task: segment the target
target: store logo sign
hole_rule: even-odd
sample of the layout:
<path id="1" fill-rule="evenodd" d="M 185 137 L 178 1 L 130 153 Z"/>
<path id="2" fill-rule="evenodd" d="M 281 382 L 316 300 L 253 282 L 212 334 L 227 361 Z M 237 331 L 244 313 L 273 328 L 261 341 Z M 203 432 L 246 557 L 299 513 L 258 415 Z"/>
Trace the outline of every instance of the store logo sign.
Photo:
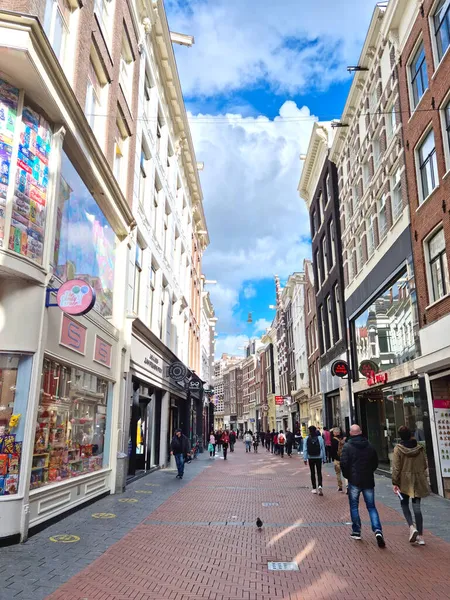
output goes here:
<path id="1" fill-rule="evenodd" d="M 86 314 L 94 307 L 96 299 L 95 291 L 84 281 L 80 279 L 73 279 L 62 284 L 57 293 L 57 304 L 63 312 L 72 315 L 77 316 Z"/>
<path id="2" fill-rule="evenodd" d="M 86 341 L 87 329 L 76 321 L 64 314 L 62 319 L 62 323 L 60 339 L 60 345 L 68 348 L 85 356 Z"/>
<path id="3" fill-rule="evenodd" d="M 379 384 L 384 384 L 388 382 L 388 374 L 385 372 L 378 373 L 372 372 L 368 378 L 367 379 L 367 383 L 369 386 L 373 386 Z"/>
<path id="4" fill-rule="evenodd" d="M 111 368 L 111 358 L 112 346 L 96 334 L 95 342 L 94 361 L 99 363 L 107 367 L 107 368 Z"/>

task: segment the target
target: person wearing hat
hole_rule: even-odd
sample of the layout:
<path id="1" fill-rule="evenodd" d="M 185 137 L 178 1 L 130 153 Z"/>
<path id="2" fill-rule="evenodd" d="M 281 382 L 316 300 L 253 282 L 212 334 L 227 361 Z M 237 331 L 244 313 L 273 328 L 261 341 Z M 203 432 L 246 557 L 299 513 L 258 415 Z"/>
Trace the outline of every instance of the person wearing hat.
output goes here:
<path id="1" fill-rule="evenodd" d="M 185 457 L 189 454 L 190 448 L 189 441 L 187 437 L 183 434 L 181 429 L 176 429 L 174 437 L 172 439 L 170 446 L 171 453 L 175 458 L 178 473 L 176 477 L 182 480 L 184 473 L 184 469 Z"/>

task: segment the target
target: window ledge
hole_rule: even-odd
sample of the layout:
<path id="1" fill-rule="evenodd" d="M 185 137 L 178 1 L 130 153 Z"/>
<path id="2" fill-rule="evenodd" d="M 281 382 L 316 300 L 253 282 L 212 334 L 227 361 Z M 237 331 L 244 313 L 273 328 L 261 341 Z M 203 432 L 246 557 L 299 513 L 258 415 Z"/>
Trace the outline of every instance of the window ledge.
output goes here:
<path id="1" fill-rule="evenodd" d="M 450 168 L 449 168 L 442 178 L 444 180 L 445 180 L 450 177 Z"/>
<path id="2" fill-rule="evenodd" d="M 450 292 L 425 307 L 425 310 L 429 310 L 430 309 L 444 300 L 450 297 Z"/>
<path id="3" fill-rule="evenodd" d="M 426 204 L 429 202 L 430 198 L 432 198 L 439 189 L 440 185 L 438 184 L 433 190 L 419 205 L 416 209 L 416 213 Z"/>

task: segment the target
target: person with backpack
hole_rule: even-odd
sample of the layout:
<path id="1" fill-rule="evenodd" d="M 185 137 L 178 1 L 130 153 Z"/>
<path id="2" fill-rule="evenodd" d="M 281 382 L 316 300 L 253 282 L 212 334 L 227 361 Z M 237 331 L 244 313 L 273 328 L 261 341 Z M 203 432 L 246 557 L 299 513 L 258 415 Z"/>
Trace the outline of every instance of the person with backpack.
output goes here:
<path id="1" fill-rule="evenodd" d="M 313 425 L 309 427 L 309 434 L 304 445 L 303 452 L 304 464 L 309 464 L 311 477 L 312 489 L 312 493 L 323 496 L 322 479 L 322 464 L 326 460 L 324 439 L 322 437 L 317 435 L 317 428 Z"/>
<path id="2" fill-rule="evenodd" d="M 333 428 L 333 433 L 331 449 L 331 458 L 334 464 L 335 471 L 338 485 L 338 491 L 343 493 L 343 480 L 341 471 L 340 460 L 341 455 L 346 439 L 343 435 L 339 427 Z"/>
<path id="3" fill-rule="evenodd" d="M 281 429 L 278 435 L 278 444 L 279 454 L 280 454 L 283 459 L 284 457 L 284 452 L 286 441 L 286 437 L 283 432 Z"/>
<path id="4" fill-rule="evenodd" d="M 244 439 L 246 450 L 246 452 L 251 452 L 251 447 L 253 440 L 252 434 L 248 431 L 246 431 L 246 433 L 244 435 Z"/>
<path id="5" fill-rule="evenodd" d="M 286 452 L 289 457 L 292 457 L 292 452 L 295 440 L 294 435 L 288 428 L 286 431 Z"/>

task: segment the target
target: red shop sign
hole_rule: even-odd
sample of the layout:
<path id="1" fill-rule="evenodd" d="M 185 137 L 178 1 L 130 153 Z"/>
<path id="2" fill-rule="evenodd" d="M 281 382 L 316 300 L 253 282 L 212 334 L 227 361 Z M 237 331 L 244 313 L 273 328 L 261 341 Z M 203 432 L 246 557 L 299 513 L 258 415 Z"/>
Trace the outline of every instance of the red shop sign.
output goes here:
<path id="1" fill-rule="evenodd" d="M 278 405 L 284 405 L 284 397 L 282 396 L 275 396 L 275 404 Z"/>
<path id="2" fill-rule="evenodd" d="M 384 372 L 379 373 L 371 372 L 369 377 L 367 379 L 367 383 L 369 386 L 373 386 L 379 384 L 384 384 L 388 382 L 388 373 Z"/>

